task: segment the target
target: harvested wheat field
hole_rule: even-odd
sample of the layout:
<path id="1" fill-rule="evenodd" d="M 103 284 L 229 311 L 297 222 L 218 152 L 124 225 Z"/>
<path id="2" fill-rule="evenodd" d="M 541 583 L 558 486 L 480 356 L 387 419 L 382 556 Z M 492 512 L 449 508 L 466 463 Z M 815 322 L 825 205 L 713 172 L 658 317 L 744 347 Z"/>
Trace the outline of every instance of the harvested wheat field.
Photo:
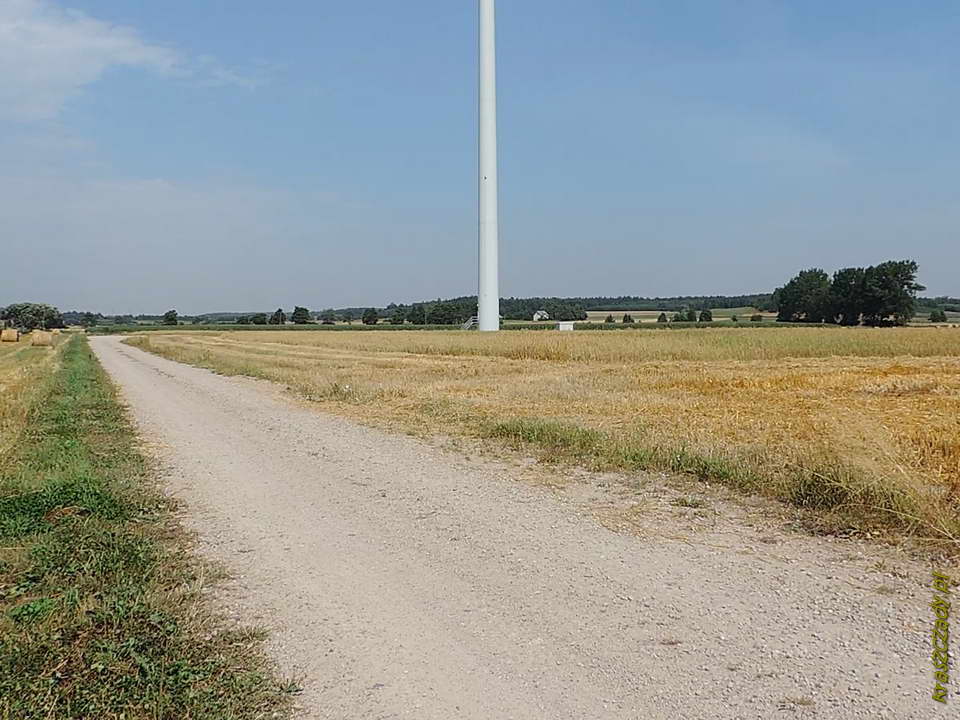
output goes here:
<path id="1" fill-rule="evenodd" d="M 11 342 L 0 344 L 0 469 L 7 454 L 28 427 L 29 411 L 35 400 L 43 390 L 42 384 L 51 373 L 56 360 L 55 355 L 45 348 L 33 348 L 29 336 L 22 336 L 16 344 Z"/>
<path id="2" fill-rule="evenodd" d="M 504 440 L 537 450 L 543 457 L 614 469 L 656 469 L 688 473 L 820 511 L 818 518 L 835 526 L 882 529 L 958 544 L 960 529 L 960 329 L 903 329 L 778 328 L 599 333 L 507 332 L 492 336 L 463 332 L 249 332 L 149 334 L 130 338 L 130 343 L 169 358 L 233 374 L 249 375 L 282 383 L 325 410 L 418 433 L 442 433 Z"/>

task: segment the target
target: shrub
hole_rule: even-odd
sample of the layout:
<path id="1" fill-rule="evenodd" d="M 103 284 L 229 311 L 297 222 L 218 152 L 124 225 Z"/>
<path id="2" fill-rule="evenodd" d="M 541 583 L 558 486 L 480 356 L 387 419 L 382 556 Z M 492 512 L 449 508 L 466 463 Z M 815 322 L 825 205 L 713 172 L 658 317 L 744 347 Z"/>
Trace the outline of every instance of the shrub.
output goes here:
<path id="1" fill-rule="evenodd" d="M 624 314 L 622 321 L 623 324 L 634 324 L 635 322 L 631 315 L 629 314 Z"/>
<path id="2" fill-rule="evenodd" d="M 615 320 L 611 313 L 610 315 L 608 315 L 604 322 L 607 324 L 615 324 Z"/>
<path id="3" fill-rule="evenodd" d="M 945 311 L 942 309 L 935 309 L 930 313 L 929 320 L 932 323 L 944 323 L 948 321 Z"/>
<path id="4" fill-rule="evenodd" d="M 661 312 L 657 320 L 658 323 L 667 323 L 668 319 L 666 313 L 662 312 Z"/>
<path id="5" fill-rule="evenodd" d="M 757 314 L 752 315 L 750 319 L 751 321 L 752 322 L 762 322 L 764 318 L 762 314 L 757 313 Z"/>
<path id="6" fill-rule="evenodd" d="M 704 323 L 708 322 L 712 322 L 713 320 L 712 312 L 708 309 L 704 309 L 699 316 L 699 322 Z"/>

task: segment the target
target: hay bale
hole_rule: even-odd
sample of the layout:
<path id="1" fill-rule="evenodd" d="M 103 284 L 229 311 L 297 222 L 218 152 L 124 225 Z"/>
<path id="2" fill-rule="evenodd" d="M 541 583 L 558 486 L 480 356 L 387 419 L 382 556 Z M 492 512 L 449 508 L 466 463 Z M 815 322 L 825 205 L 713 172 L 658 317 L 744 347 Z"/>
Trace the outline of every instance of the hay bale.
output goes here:
<path id="1" fill-rule="evenodd" d="M 6 328 L 8 329 L 3 329 L 2 334 L 0 334 L 0 341 L 5 343 L 10 342 L 14 343 L 19 342 L 19 330 L 11 328 Z"/>
<path id="2" fill-rule="evenodd" d="M 49 332 L 36 330 L 31 333 L 31 346 L 51 347 L 53 344 L 53 335 Z"/>

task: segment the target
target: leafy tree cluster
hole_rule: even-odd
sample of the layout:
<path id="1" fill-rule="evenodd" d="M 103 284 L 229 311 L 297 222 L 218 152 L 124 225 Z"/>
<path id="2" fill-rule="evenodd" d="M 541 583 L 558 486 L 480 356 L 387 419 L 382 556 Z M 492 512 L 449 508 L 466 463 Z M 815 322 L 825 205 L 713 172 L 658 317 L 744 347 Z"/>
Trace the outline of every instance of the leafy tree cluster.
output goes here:
<path id="1" fill-rule="evenodd" d="M 162 318 L 162 324 L 169 326 L 175 326 L 179 324 L 179 316 L 176 310 L 171 309 L 165 313 Z"/>
<path id="2" fill-rule="evenodd" d="M 311 316 L 308 309 L 300 306 L 296 306 L 291 316 L 291 321 L 295 324 L 299 325 L 308 324 L 311 322 Z"/>
<path id="3" fill-rule="evenodd" d="M 672 322 L 697 322 L 698 316 L 696 309 L 689 307 L 681 310 L 673 315 Z"/>
<path id="4" fill-rule="evenodd" d="M 773 309 L 773 297 L 771 293 L 728 296 L 683 296 L 656 298 L 633 296 L 609 297 L 580 297 L 559 299 L 560 301 L 576 305 L 591 311 L 616 311 L 620 310 L 669 311 L 679 312 L 692 308 L 696 310 L 747 307 L 755 307 L 762 310 Z"/>
<path id="5" fill-rule="evenodd" d="M 32 303 L 16 303 L 0 309 L 0 325 L 12 327 L 25 331 L 37 329 L 52 329 L 65 327 L 64 318 L 57 308 L 46 304 Z"/>
<path id="6" fill-rule="evenodd" d="M 78 311 L 74 310 L 65 312 L 62 315 L 63 323 L 67 326 L 76 326 L 91 327 L 102 324 L 107 323 L 107 318 L 100 313 L 94 313 L 87 311 Z"/>
<path id="7" fill-rule="evenodd" d="M 850 326 L 862 324 L 873 326 L 904 325 L 916 315 L 916 294 L 925 288 L 916 281 L 918 266 L 914 260 L 887 261 L 867 268 L 850 267 L 836 271 L 832 277 L 819 268 L 802 271 L 783 287 L 777 289 L 774 295 L 779 322 L 833 323 Z"/>
<path id="8" fill-rule="evenodd" d="M 269 318 L 268 324 L 273 325 L 286 325 L 287 317 L 282 308 L 278 308 Z"/>
<path id="9" fill-rule="evenodd" d="M 956 298 L 945 296 L 939 296 L 932 298 L 917 298 L 917 304 L 918 308 L 929 309 L 940 309 L 949 312 L 960 312 L 960 298 Z"/>
<path id="10" fill-rule="evenodd" d="M 946 313 L 943 309 L 937 308 L 930 313 L 929 318 L 930 323 L 944 323 L 948 321 Z"/>

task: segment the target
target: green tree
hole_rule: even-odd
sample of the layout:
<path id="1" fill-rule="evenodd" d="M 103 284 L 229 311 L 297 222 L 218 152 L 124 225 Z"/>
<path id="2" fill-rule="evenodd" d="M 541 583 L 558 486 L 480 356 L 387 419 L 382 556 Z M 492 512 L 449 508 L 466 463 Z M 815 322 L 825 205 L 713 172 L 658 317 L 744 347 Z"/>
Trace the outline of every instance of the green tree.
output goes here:
<path id="1" fill-rule="evenodd" d="M 320 320 L 323 325 L 334 325 L 336 322 L 336 317 L 335 313 L 333 309 L 329 309 L 322 312 L 320 316 Z"/>
<path id="2" fill-rule="evenodd" d="M 758 313 L 751 315 L 750 321 L 753 322 L 763 322 L 764 318 L 763 314 Z"/>
<path id="3" fill-rule="evenodd" d="M 778 308 L 778 322 L 821 322 L 830 317 L 830 278 L 822 269 L 815 268 L 802 271 L 784 286 L 775 292 Z"/>
<path id="4" fill-rule="evenodd" d="M 904 325 L 910 321 L 916 313 L 916 294 L 926 288 L 915 281 L 919 265 L 914 261 L 904 261 L 890 261 L 865 269 L 864 282 L 864 307 L 863 318 L 865 324 L 876 326 L 893 324 Z"/>
<path id="5" fill-rule="evenodd" d="M 235 318 L 234 323 L 240 325 L 246 325 L 251 324 L 251 318 L 248 316 L 239 316 Z"/>
<path id="6" fill-rule="evenodd" d="M 666 323 L 668 322 L 668 318 L 665 312 L 661 312 L 657 320 L 658 323 Z"/>
<path id="7" fill-rule="evenodd" d="M 393 312 L 390 318 L 390 323 L 394 325 L 403 325 L 407 318 L 408 309 L 404 306 L 400 305 L 394 307 Z"/>
<path id="8" fill-rule="evenodd" d="M 369 308 L 364 311 L 361 319 L 364 325 L 376 325 L 379 321 L 379 314 L 375 308 Z"/>
<path id="9" fill-rule="evenodd" d="M 5 324 L 26 331 L 36 329 L 46 329 L 61 328 L 65 326 L 62 314 L 54 307 L 49 305 L 36 303 L 18 303 L 0 309 L 0 320 Z"/>
<path id="10" fill-rule="evenodd" d="M 615 320 L 612 314 L 609 314 L 604 321 L 605 324 L 614 324 Z"/>
<path id="11" fill-rule="evenodd" d="M 437 302 L 428 309 L 426 323 L 432 325 L 454 325 L 464 322 L 469 316 L 465 316 L 466 308 L 452 302 Z"/>
<path id="12" fill-rule="evenodd" d="M 307 324 L 311 322 L 310 312 L 307 308 L 296 306 L 291 316 L 292 323 L 300 325 Z"/>
<path id="13" fill-rule="evenodd" d="M 624 314 L 622 320 L 622 324 L 634 324 L 635 322 L 631 315 L 629 314 Z"/>
<path id="14" fill-rule="evenodd" d="M 269 324 L 274 325 L 286 325 L 287 317 L 282 308 L 278 308 L 272 315 L 269 320 Z"/>
<path id="15" fill-rule="evenodd" d="M 845 326 L 855 326 L 860 324 L 862 315 L 864 311 L 865 293 L 865 269 L 856 267 L 840 269 L 834 273 L 830 288 L 830 314 L 833 321 Z"/>
<path id="16" fill-rule="evenodd" d="M 164 313 L 162 317 L 162 324 L 166 326 L 175 326 L 179 324 L 179 316 L 176 310 L 171 309 Z"/>
<path id="17" fill-rule="evenodd" d="M 258 325 L 267 325 L 269 322 L 268 316 L 264 313 L 256 313 L 251 316 L 250 320 L 251 324 Z"/>
<path id="18" fill-rule="evenodd" d="M 411 306 L 407 314 L 407 319 L 411 324 L 418 325 L 424 325 L 427 323 L 425 306 L 421 304 Z"/>
<path id="19" fill-rule="evenodd" d="M 699 322 L 704 323 L 708 323 L 713 321 L 713 318 L 711 310 L 705 309 L 700 312 L 699 317 Z"/>
<path id="20" fill-rule="evenodd" d="M 731 315 L 731 322 L 734 323 L 739 323 L 739 319 L 737 315 L 736 314 L 732 314 L 734 315 Z"/>
<path id="21" fill-rule="evenodd" d="M 934 310 L 930 313 L 929 320 L 932 323 L 946 323 L 948 320 L 947 316 L 944 310 L 939 308 Z"/>

